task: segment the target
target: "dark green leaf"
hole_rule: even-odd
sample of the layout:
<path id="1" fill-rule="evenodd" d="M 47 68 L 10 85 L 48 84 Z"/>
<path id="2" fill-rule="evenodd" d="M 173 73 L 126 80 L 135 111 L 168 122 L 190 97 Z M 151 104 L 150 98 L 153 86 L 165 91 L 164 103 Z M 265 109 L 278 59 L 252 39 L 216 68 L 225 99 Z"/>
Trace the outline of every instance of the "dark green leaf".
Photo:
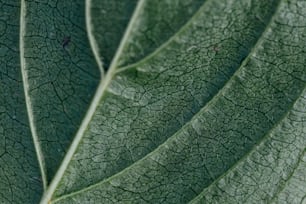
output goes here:
<path id="1" fill-rule="evenodd" d="M 306 202 L 306 42 L 306 2 L 302 0 L 282 0 L 260 1 L 233 0 L 109 1 L 88 0 L 84 1 L 28 1 L 15 2 L 0 0 L 0 63 L 0 101 L 0 203 L 66 203 L 301 203 Z"/>

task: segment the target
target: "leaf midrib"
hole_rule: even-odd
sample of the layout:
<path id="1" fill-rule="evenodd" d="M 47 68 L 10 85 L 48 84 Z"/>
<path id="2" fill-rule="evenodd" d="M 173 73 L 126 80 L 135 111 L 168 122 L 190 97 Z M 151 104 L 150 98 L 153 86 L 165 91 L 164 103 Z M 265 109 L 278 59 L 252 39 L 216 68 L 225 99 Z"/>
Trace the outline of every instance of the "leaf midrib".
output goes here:
<path id="1" fill-rule="evenodd" d="M 270 27 L 275 17 L 278 12 L 281 0 L 279 0 L 274 10 L 274 13 L 271 15 L 269 20 L 265 27 L 262 31 L 260 35 L 258 36 L 257 40 L 251 48 L 249 53 L 247 57 L 242 61 L 240 65 L 219 91 L 200 109 L 195 113 L 193 117 L 189 120 L 179 129 L 174 133 L 164 142 L 152 151 L 140 159 L 116 173 L 109 177 L 84 188 L 61 196 L 53 200 L 54 203 L 68 197 L 70 197 L 89 190 L 93 188 L 109 181 L 132 168 L 134 166 L 141 162 L 152 155 L 168 143 L 172 141 L 175 137 L 199 115 L 207 109 L 222 95 L 226 88 L 230 86 L 232 82 L 234 77 L 240 73 L 242 69 L 246 64 L 248 60 L 252 55 L 264 39 L 263 37 Z M 159 48 L 149 55 L 141 60 L 135 63 L 124 68 L 124 70 L 132 68 L 136 68 L 133 65 L 141 63 L 147 59 L 152 57 L 169 44 L 177 35 L 175 34 L 165 43 Z M 181 28 L 185 28 L 186 24 L 189 24 L 194 17 L 202 9 L 199 9 L 195 15 Z M 116 73 L 122 72 L 119 69 Z M 209 1 L 207 0 L 202 6 Z M 182 32 L 180 30 L 178 33 Z"/>

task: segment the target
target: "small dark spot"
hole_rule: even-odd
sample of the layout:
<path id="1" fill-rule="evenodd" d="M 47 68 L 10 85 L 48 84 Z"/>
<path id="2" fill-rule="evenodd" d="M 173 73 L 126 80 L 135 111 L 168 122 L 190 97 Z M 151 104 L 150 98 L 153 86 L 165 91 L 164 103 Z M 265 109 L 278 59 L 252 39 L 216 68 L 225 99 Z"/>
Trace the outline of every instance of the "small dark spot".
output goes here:
<path id="1" fill-rule="evenodd" d="M 71 36 L 67 36 L 63 39 L 62 44 L 62 46 L 65 50 L 65 46 L 66 48 L 69 44 L 71 40 Z"/>

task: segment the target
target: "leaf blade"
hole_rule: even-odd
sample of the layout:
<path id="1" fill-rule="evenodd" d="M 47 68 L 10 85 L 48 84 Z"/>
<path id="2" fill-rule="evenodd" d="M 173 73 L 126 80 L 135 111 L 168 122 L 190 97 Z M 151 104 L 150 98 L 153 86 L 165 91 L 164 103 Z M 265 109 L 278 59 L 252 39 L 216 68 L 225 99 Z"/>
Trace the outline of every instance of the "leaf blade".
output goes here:
<path id="1" fill-rule="evenodd" d="M 252 203 L 256 202 L 283 203 L 300 203 L 305 201 L 304 168 L 306 140 L 305 135 L 305 94 L 306 76 L 305 45 L 306 19 L 302 12 L 306 7 L 304 0 L 245 1 L 207 0 L 198 0 L 153 2 L 144 0 L 139 1 L 135 10 L 135 2 L 103 2 L 99 5 L 94 5 L 95 0 L 77 1 L 73 4 L 67 1 L 21 1 L 22 12 L 20 24 L 10 16 L 20 11 L 18 2 L 0 1 L 0 40 L 0 203 L 36 203 L 43 192 L 41 203 L 105 203 L 132 202 L 203 203 Z M 112 61 L 108 74 L 100 76 L 109 66 L 101 66 L 101 59 Z M 47 158 L 46 168 L 48 176 L 43 176 L 43 157 Z M 115 35 L 99 37 L 99 29 Z M 118 16 L 114 21 L 99 22 L 100 17 L 107 19 Z M 60 166 L 63 154 L 71 141 L 71 146 Z M 66 35 L 67 28 L 73 32 L 73 37 Z M 105 50 L 107 43 L 112 44 L 111 49 Z M 162 22 L 173 23 L 166 28 Z M 102 12 L 106 10 L 110 16 L 106 17 Z M 111 29 L 103 28 L 104 23 Z M 125 5 L 117 9 L 115 5 Z M 156 15 L 154 11 L 163 11 Z M 45 190 L 52 178 L 50 186 Z M 143 30 L 149 31 L 142 35 Z"/>
<path id="2" fill-rule="evenodd" d="M 268 122 L 271 122 L 269 118 L 264 118 L 267 116 L 259 116 L 259 117 L 263 117 L 263 118 L 265 121 L 268 120 Z M 238 79 L 238 81 L 238 82 L 235 82 L 237 84 L 234 86 L 238 86 L 236 85 L 240 83 L 237 83 L 239 82 L 239 78 L 239 77 L 237 78 L 236 76 L 235 81 L 237 81 Z M 269 125 L 265 127 L 264 123 L 262 127 L 266 129 L 267 128 L 270 126 L 272 125 L 270 123 Z M 226 100 L 221 103 L 228 103 L 228 100 L 227 102 L 225 101 L 229 99 L 223 99 Z M 87 142 L 86 140 L 86 144 L 90 144 L 90 143 L 89 139 Z M 134 75 L 132 74 L 128 77 L 134 77 Z M 244 89 L 239 88 L 240 91 Z M 67 183 L 65 183 L 65 186 L 67 186 Z M 257 118 L 257 119 L 255 118 L 256 120 L 260 120 Z M 124 74 L 120 75 L 122 77 L 123 75 Z M 97 134 L 97 131 L 94 133 Z M 259 134 L 260 134 L 260 132 L 256 133 Z M 234 90 L 236 89 L 232 88 L 230 89 L 234 89 Z M 79 169 L 81 168 L 77 168 L 75 169 Z M 267 8 L 269 8 L 268 5 Z M 233 106 L 233 105 L 234 104 L 230 105 Z M 92 174 L 95 175 L 95 174 L 96 173 Z M 71 181 L 71 179 L 68 180 Z M 256 14 L 255 16 L 257 17 Z M 256 100 L 255 102 L 257 103 Z M 244 72 L 243 74 L 245 74 Z M 241 76 L 243 76 L 242 74 Z M 276 100 L 275 102 L 277 102 Z M 220 118 L 222 118 L 221 116 Z M 97 141 L 96 139 L 95 141 Z M 135 141 L 134 139 L 133 141 Z M 99 149 L 98 147 L 97 149 Z M 102 147 L 101 149 L 103 149 Z M 90 156 L 89 157 L 90 159 Z"/>
<path id="3" fill-rule="evenodd" d="M 135 24 L 132 31 L 131 36 L 123 50 L 124 55 L 121 56 L 118 63 L 119 67 L 131 66 L 131 64 L 134 64 L 142 60 L 155 51 L 161 47 L 187 23 L 196 13 L 199 8 L 203 7 L 205 0 L 190 0 L 186 1 L 174 0 L 172 1 L 163 1 L 159 2 L 149 1 L 145 1 L 142 11 L 139 13 L 137 22 Z"/>
<path id="4" fill-rule="evenodd" d="M 70 161 L 78 147 L 80 142 L 81 141 L 89 123 L 93 116 L 98 106 L 99 102 L 105 93 L 108 86 L 113 77 L 114 71 L 115 73 L 117 62 L 118 64 L 118 59 L 122 53 L 122 47 L 126 44 L 126 40 L 130 34 L 130 31 L 138 14 L 139 10 L 141 10 L 144 0 L 139 0 L 130 21 L 123 36 L 122 40 L 119 45 L 117 50 L 111 63 L 110 68 L 104 79 L 100 83 L 96 93 L 88 111 L 69 149 L 61 165 L 49 187 L 45 192 L 41 199 L 41 203 L 45 203 L 50 202 L 55 190 L 63 176 L 70 162 Z"/>
<path id="5" fill-rule="evenodd" d="M 21 70 L 21 63 L 20 59 L 22 50 L 21 51 L 18 43 L 20 39 L 20 13 L 23 8 L 20 2 L 16 2 L 8 1 L 9 2 L 0 1 L 0 42 L 0 62 L 1 66 L 0 73 L 0 179 L 0 203 L 27 203 L 38 202 L 43 189 L 43 183 L 40 169 L 37 158 L 36 150 L 32 138 L 27 112 Z"/>
<path id="6" fill-rule="evenodd" d="M 304 155 L 304 149 L 306 145 L 304 133 L 302 129 L 303 123 L 301 119 L 305 118 L 305 109 L 299 109 L 305 105 L 305 98 L 306 88 L 302 93 L 288 113 L 255 147 L 232 168 L 226 172 L 194 199 L 189 203 L 215 203 L 228 203 L 233 202 L 240 203 L 265 202 L 272 203 L 273 199 L 278 198 L 277 194 L 290 179 L 292 173 L 299 167 Z M 301 198 L 303 194 L 300 192 L 299 196 L 295 197 L 295 199 L 291 199 L 291 203 L 299 203 L 298 198 Z M 239 194 L 235 195 L 236 189 L 239 189 Z M 300 131 L 295 133 L 298 129 Z"/>
<path id="7" fill-rule="evenodd" d="M 32 116 L 32 120 L 35 124 L 36 128 L 36 134 L 40 144 L 46 168 L 47 181 L 49 183 L 57 170 L 86 112 L 88 108 L 88 104 L 92 99 L 97 87 L 100 77 L 99 69 L 91 52 L 85 29 L 85 13 L 79 12 L 81 10 L 85 10 L 85 3 L 80 1 L 73 3 L 68 1 L 52 2 L 41 2 L 25 1 L 26 12 L 24 22 L 25 22 L 24 41 L 24 65 L 28 83 L 28 98 L 31 102 Z M 63 41 L 67 38 L 71 39 L 65 47 Z M 46 18 L 39 17 L 44 15 Z"/>

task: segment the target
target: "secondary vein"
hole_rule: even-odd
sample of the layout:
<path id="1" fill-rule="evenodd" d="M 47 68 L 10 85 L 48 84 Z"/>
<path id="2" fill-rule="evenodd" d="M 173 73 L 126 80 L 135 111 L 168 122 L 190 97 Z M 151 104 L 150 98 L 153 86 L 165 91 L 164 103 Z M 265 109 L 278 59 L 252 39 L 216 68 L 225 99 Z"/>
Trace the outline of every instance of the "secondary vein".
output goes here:
<path id="1" fill-rule="evenodd" d="M 126 65 L 121 67 L 116 70 L 116 73 L 120 73 L 125 71 L 131 69 L 135 68 L 136 66 L 152 58 L 156 55 L 162 50 L 166 48 L 174 39 L 176 37 L 188 27 L 193 21 L 193 19 L 194 19 L 201 14 L 201 10 L 206 6 L 209 1 L 207 0 L 206 0 L 195 13 L 194 15 L 190 17 L 188 21 L 182 26 L 181 26 L 179 30 L 170 37 L 162 44 L 156 49 L 152 52 L 135 62 L 131 64 Z"/>
<path id="2" fill-rule="evenodd" d="M 26 65 L 24 53 L 24 34 L 26 29 L 25 20 L 25 16 L 26 10 L 25 1 L 21 0 L 20 13 L 20 30 L 19 41 L 20 59 L 20 63 L 22 78 L 26 105 L 28 118 L 32 137 L 40 169 L 43 185 L 44 191 L 47 187 L 47 179 L 46 174 L 45 165 L 41 148 L 39 141 L 35 124 L 34 119 L 33 111 L 31 101 L 29 94 L 29 85 L 27 73 L 26 69 Z"/>
<path id="3" fill-rule="evenodd" d="M 231 167 L 226 171 L 218 177 L 198 195 L 188 202 L 190 203 L 190 204 L 198 199 L 208 191 L 209 187 L 210 187 L 217 184 L 221 179 L 226 177 L 229 174 L 236 168 L 249 158 L 250 155 L 257 151 L 260 146 L 261 145 L 269 139 L 273 137 L 273 134 L 271 134 L 289 115 L 300 98 L 301 97 L 297 97 L 296 100 L 293 101 L 290 106 L 284 114 L 273 126 L 268 132 L 264 134 L 260 141 L 256 143 L 250 151 L 249 151 Z M 303 90 L 300 95 L 304 92 L 306 91 L 306 85 Z"/>
<path id="4" fill-rule="evenodd" d="M 104 72 L 103 65 L 101 59 L 99 55 L 99 49 L 97 45 L 97 43 L 94 36 L 93 37 L 92 30 L 91 17 L 90 12 L 91 4 L 91 0 L 86 0 L 85 10 L 86 26 L 87 34 L 92 51 L 94 55 L 94 56 L 99 68 L 101 76 L 101 78 L 103 78 L 105 73 Z"/>

